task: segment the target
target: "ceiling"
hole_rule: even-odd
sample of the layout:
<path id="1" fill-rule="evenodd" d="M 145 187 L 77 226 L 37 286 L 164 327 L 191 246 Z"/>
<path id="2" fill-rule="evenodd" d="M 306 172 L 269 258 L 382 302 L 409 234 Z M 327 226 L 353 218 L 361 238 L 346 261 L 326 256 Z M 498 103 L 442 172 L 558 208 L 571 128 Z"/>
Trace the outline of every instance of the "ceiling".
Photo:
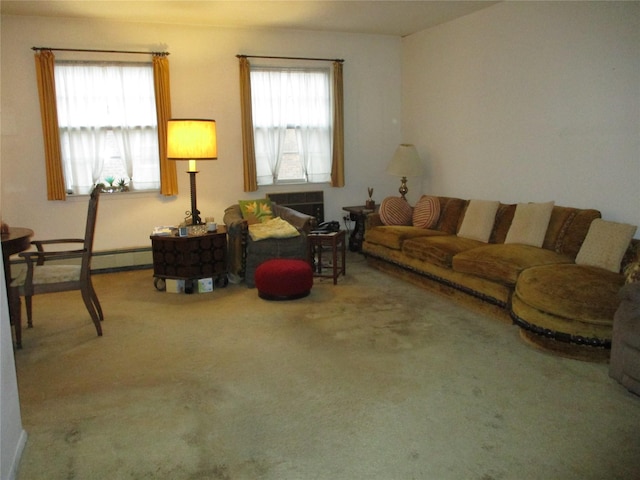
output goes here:
<path id="1" fill-rule="evenodd" d="M 98 18 L 122 21 L 215 26 L 328 31 L 405 36 L 491 6 L 498 2 L 485 0 L 466 1 L 372 0 L 300 0 L 286 1 L 204 0 L 198 1 L 182 0 L 176 1 L 144 0 L 140 1 L 66 0 L 47 1 L 41 0 L 0 0 L 0 11 L 1 15 L 22 15 L 55 17 Z"/>

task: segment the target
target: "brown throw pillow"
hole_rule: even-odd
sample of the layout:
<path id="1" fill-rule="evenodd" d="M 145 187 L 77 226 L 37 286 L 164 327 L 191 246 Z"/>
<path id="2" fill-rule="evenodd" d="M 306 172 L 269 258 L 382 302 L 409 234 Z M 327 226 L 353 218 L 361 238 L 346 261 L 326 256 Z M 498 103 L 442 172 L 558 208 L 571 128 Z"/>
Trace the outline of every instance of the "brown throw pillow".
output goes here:
<path id="1" fill-rule="evenodd" d="M 379 210 L 380 218 L 385 225 L 411 225 L 412 219 L 412 208 L 407 201 L 399 197 L 386 197 L 381 203 Z"/>
<path id="2" fill-rule="evenodd" d="M 413 226 L 428 229 L 436 225 L 440 215 L 440 203 L 438 198 L 434 196 L 423 195 L 419 200 L 413 209 L 412 222 Z"/>

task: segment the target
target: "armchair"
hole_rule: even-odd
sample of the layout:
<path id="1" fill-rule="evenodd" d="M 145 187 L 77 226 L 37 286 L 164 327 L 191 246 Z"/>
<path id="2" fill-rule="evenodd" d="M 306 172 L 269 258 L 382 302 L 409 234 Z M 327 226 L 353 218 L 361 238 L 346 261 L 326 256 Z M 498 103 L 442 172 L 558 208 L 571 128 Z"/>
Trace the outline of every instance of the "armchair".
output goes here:
<path id="1" fill-rule="evenodd" d="M 228 269 L 232 282 L 238 282 L 242 277 L 249 288 L 255 287 L 254 276 L 256 268 L 266 260 L 274 258 L 291 258 L 308 260 L 307 234 L 316 226 L 316 218 L 281 205 L 273 204 L 273 215 L 281 218 L 295 227 L 302 235 L 290 238 L 271 238 L 258 241 L 253 241 L 248 233 L 248 221 L 244 219 L 239 204 L 233 204 L 226 209 L 223 220 L 227 229 L 228 239 Z"/>
<path id="2" fill-rule="evenodd" d="M 614 316 L 613 331 L 609 369 L 609 375 L 635 394 L 640 396 L 640 282 L 626 284 L 619 292 L 620 304 Z"/>

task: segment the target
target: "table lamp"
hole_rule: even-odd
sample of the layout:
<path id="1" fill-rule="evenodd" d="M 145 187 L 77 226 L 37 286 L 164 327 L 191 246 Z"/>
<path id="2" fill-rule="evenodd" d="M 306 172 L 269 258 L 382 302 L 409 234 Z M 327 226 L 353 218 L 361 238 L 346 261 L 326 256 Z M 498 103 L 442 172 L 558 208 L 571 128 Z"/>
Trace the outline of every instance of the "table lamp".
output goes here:
<path id="1" fill-rule="evenodd" d="M 421 176 L 423 173 L 423 166 L 419 157 L 416 149 L 413 144 L 400 144 L 397 148 L 392 159 L 387 168 L 386 172 L 393 175 L 402 177 L 399 192 L 402 198 L 406 200 L 405 196 L 408 192 L 407 181 L 407 176 Z"/>
<path id="2" fill-rule="evenodd" d="M 187 172 L 190 176 L 191 210 L 192 224 L 197 225 L 202 223 L 196 203 L 196 176 L 198 172 L 196 168 L 196 160 L 217 160 L 216 120 L 200 119 L 170 119 L 167 126 L 167 160 L 189 160 Z"/>

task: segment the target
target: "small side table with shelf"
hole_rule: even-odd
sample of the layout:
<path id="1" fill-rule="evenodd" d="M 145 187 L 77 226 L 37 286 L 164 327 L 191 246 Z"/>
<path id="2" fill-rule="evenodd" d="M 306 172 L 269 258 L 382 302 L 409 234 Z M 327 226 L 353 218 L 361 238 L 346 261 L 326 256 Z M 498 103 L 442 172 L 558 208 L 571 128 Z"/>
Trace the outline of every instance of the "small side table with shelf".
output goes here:
<path id="1" fill-rule="evenodd" d="M 224 288 L 228 285 L 227 270 L 227 232 L 225 226 L 218 226 L 216 231 L 200 235 L 178 236 L 171 236 L 151 235 L 154 275 L 154 286 L 161 291 L 165 289 L 166 279 L 184 280 L 186 285 L 188 281 L 193 289 L 193 283 L 204 278 L 212 278 L 215 286 Z"/>
<path id="2" fill-rule="evenodd" d="M 339 230 L 339 231 L 327 233 L 311 233 L 308 237 L 309 255 L 314 271 L 314 276 L 319 277 L 332 278 L 335 286 L 340 274 L 346 275 L 346 251 L 345 230 Z M 331 248 L 332 261 L 330 265 L 323 265 L 322 255 L 325 247 Z M 331 269 L 331 274 L 325 274 L 322 273 L 323 268 Z"/>
<path id="3" fill-rule="evenodd" d="M 355 222 L 355 226 L 351 233 L 349 240 L 349 250 L 355 252 L 362 252 L 362 244 L 364 239 L 366 216 L 377 211 L 379 207 L 377 204 L 373 209 L 362 206 L 350 206 L 342 207 L 343 210 L 349 212 L 350 221 L 351 220 Z"/>

